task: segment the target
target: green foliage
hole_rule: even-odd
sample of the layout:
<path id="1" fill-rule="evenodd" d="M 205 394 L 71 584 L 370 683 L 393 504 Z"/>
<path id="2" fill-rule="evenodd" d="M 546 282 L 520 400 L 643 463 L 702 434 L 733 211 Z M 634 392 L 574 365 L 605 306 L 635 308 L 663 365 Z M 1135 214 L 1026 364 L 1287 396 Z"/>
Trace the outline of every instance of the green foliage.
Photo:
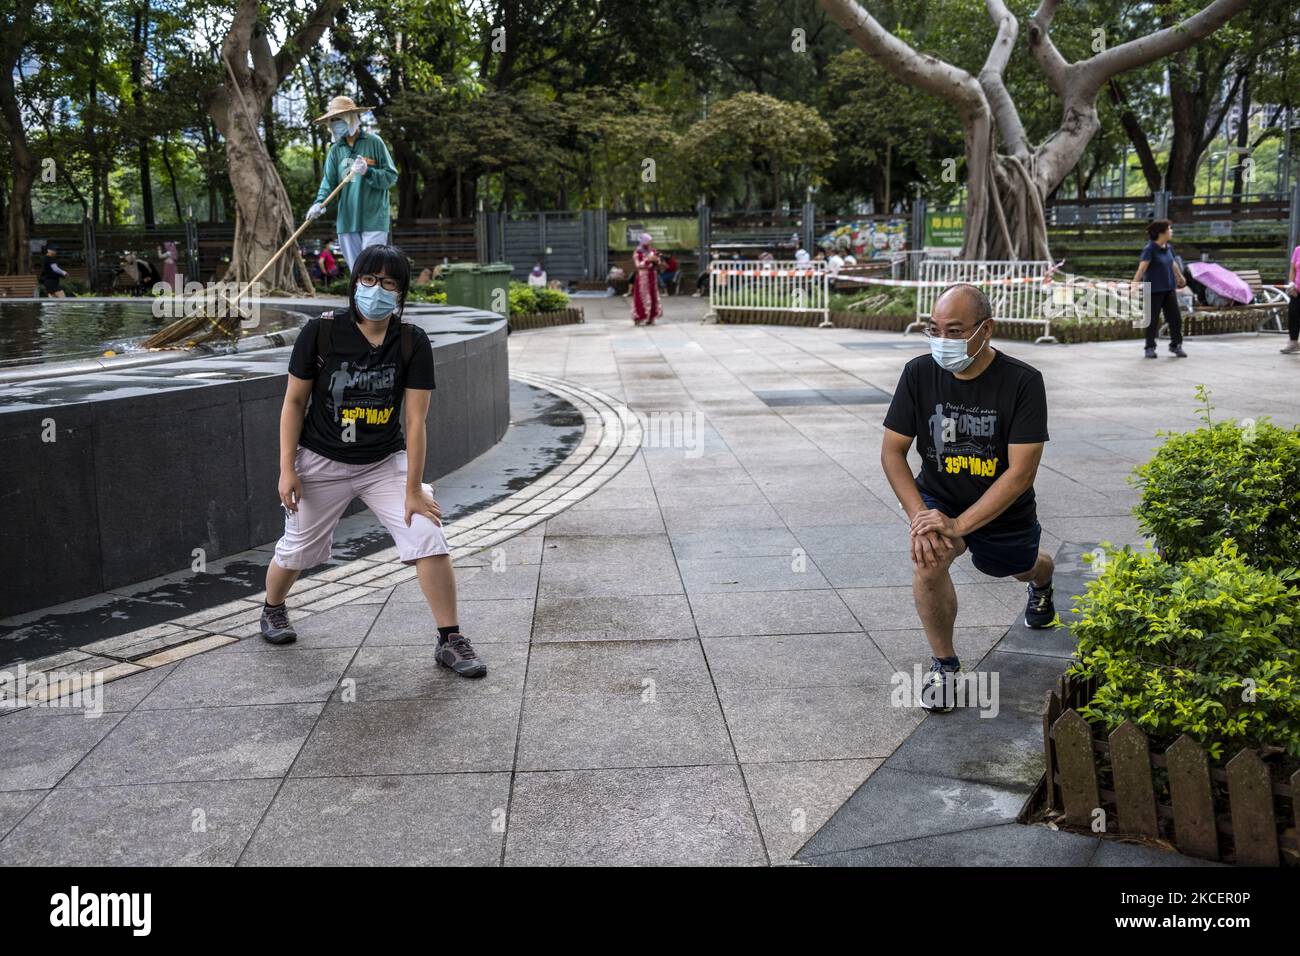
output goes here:
<path id="1" fill-rule="evenodd" d="M 562 311 L 568 307 L 569 299 L 568 295 L 563 291 L 554 289 L 537 289 L 535 293 L 537 312 L 547 312 Z"/>
<path id="2" fill-rule="evenodd" d="M 1099 687 L 1081 715 L 1112 730 L 1127 719 L 1165 744 L 1185 732 L 1206 747 L 1216 760 L 1243 747 L 1278 746 L 1293 756 L 1300 756 L 1300 627 L 1293 613 L 1300 594 L 1294 569 L 1282 575 L 1252 566 L 1231 542 L 1224 541 L 1210 554 L 1180 563 L 1168 562 L 1153 552 L 1106 549 L 1102 573 L 1076 601 L 1078 651 L 1071 673 L 1098 679 Z"/>
<path id="3" fill-rule="evenodd" d="M 436 279 L 424 284 L 412 284 L 407 295 L 407 301 L 411 302 L 431 304 L 446 304 L 447 300 L 444 280 Z"/>
<path id="4" fill-rule="evenodd" d="M 878 287 L 846 294 L 836 293 L 831 296 L 830 307 L 832 311 L 856 311 L 865 314 L 915 317 L 916 311 L 915 291 L 911 289 Z M 872 300 L 868 305 L 856 305 L 864 300 Z"/>
<path id="5" fill-rule="evenodd" d="M 511 315 L 516 315 L 545 312 L 560 311 L 568 307 L 569 297 L 564 291 L 549 289 L 535 289 L 523 282 L 511 282 L 509 286 L 509 306 Z"/>
<path id="6" fill-rule="evenodd" d="M 707 117 L 693 124 L 682 137 L 681 147 L 702 191 L 715 196 L 734 173 L 760 172 L 770 188 L 768 208 L 778 208 L 782 201 L 803 198 L 786 186 L 787 173 L 803 184 L 816 182 L 821 171 L 831 162 L 832 131 L 814 108 L 802 104 L 786 102 L 760 93 L 739 93 L 713 105 Z"/>
<path id="7" fill-rule="evenodd" d="M 1169 559 L 1178 561 L 1215 552 L 1224 540 L 1233 540 L 1246 560 L 1261 568 L 1278 568 L 1296 561 L 1300 551 L 1300 427 L 1282 428 L 1265 419 L 1242 421 L 1212 421 L 1208 392 L 1199 388 L 1204 427 L 1186 433 L 1170 433 L 1151 460 L 1135 470 L 1134 482 L 1143 492 L 1135 514 L 1144 533 L 1154 538 Z"/>

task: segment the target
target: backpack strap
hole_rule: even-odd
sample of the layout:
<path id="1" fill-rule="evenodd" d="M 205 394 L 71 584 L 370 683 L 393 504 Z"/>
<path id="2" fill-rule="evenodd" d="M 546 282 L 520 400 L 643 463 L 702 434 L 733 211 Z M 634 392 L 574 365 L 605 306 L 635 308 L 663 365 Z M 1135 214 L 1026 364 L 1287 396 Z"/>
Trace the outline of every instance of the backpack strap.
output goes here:
<path id="1" fill-rule="evenodd" d="M 319 317 L 319 322 L 317 340 L 316 359 L 317 369 L 323 369 L 331 350 L 334 312 L 330 310 L 322 313 Z"/>
<path id="2" fill-rule="evenodd" d="M 400 334 L 401 340 L 400 345 L 401 367 L 404 379 L 414 352 L 414 325 L 402 322 L 400 326 Z"/>

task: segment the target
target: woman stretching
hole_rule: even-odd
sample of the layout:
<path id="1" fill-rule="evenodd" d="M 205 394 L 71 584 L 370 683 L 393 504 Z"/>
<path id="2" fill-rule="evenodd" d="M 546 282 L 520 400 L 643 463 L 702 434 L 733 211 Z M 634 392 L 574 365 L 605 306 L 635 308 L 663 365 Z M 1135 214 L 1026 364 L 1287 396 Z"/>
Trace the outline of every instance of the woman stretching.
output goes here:
<path id="1" fill-rule="evenodd" d="M 280 420 L 280 466 L 279 495 L 285 511 L 285 530 L 266 575 L 266 602 L 261 619 L 261 635 L 273 645 L 297 640 L 283 602 L 301 571 L 321 564 L 330 558 L 333 532 L 350 501 L 359 496 L 392 535 L 401 561 L 415 565 L 420 586 L 439 627 L 435 660 L 465 677 L 482 677 L 487 669 L 458 627 L 455 581 L 439 508 L 422 476 L 426 453 L 425 420 L 435 382 L 432 348 L 421 328 L 400 322 L 410 281 L 409 263 L 393 246 L 375 245 L 359 251 L 349 286 L 349 309 L 309 321 L 296 340 L 289 364 L 288 384 Z"/>

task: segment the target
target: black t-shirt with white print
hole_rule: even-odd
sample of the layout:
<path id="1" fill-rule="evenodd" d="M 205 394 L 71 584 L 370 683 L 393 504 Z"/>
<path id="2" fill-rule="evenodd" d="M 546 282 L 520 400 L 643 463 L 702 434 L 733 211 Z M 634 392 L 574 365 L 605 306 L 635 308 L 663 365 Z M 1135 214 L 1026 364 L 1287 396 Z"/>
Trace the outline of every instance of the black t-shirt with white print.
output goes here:
<path id="1" fill-rule="evenodd" d="M 1041 372 L 998 350 L 989 366 L 975 379 L 963 380 L 940 367 L 928 353 L 911 360 L 904 368 L 884 422 L 885 428 L 916 439 L 922 464 L 915 480 L 922 491 L 962 512 L 977 502 L 1008 466 L 1008 445 L 1041 443 L 1048 441 L 1046 394 Z M 985 528 L 998 531 L 1032 524 L 1036 519 L 1035 496 L 1032 486 Z"/>
<path id="2" fill-rule="evenodd" d="M 329 350 L 322 368 L 317 366 L 319 319 L 309 319 L 297 338 L 289 362 L 289 374 L 314 381 L 299 444 L 331 460 L 354 464 L 374 463 L 406 448 L 401 425 L 401 407 L 404 388 L 434 389 L 434 365 L 432 349 L 425 331 L 414 327 L 412 356 L 404 373 L 402 366 L 400 321 L 390 320 L 384 343 L 375 348 L 364 336 L 350 310 L 346 309 L 335 312 Z"/>

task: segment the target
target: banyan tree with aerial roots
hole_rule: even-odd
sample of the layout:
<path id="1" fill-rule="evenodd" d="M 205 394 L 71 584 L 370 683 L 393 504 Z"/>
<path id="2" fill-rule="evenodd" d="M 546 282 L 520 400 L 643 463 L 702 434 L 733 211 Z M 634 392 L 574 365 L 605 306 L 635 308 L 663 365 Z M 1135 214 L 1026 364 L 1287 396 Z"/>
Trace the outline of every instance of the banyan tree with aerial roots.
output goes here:
<path id="1" fill-rule="evenodd" d="M 1043 0 L 1023 25 L 1029 55 L 1060 104 L 1061 118 L 1058 126 L 1042 143 L 1030 143 L 1016 105 L 1003 79 L 1022 32 L 1021 23 L 1003 0 L 986 0 L 985 6 L 997 32 L 978 75 L 918 50 L 886 29 L 856 0 L 819 0 L 822 6 L 848 33 L 852 40 L 885 70 L 900 81 L 948 102 L 957 110 L 963 127 L 968 201 L 962 257 L 973 259 L 1050 259 L 1044 203 L 1077 164 L 1100 127 L 1096 100 L 1111 78 L 1178 53 L 1213 33 L 1248 5 L 1248 0 L 1214 0 L 1180 21 L 1070 63 L 1052 41 L 1051 30 L 1060 0 Z"/>

